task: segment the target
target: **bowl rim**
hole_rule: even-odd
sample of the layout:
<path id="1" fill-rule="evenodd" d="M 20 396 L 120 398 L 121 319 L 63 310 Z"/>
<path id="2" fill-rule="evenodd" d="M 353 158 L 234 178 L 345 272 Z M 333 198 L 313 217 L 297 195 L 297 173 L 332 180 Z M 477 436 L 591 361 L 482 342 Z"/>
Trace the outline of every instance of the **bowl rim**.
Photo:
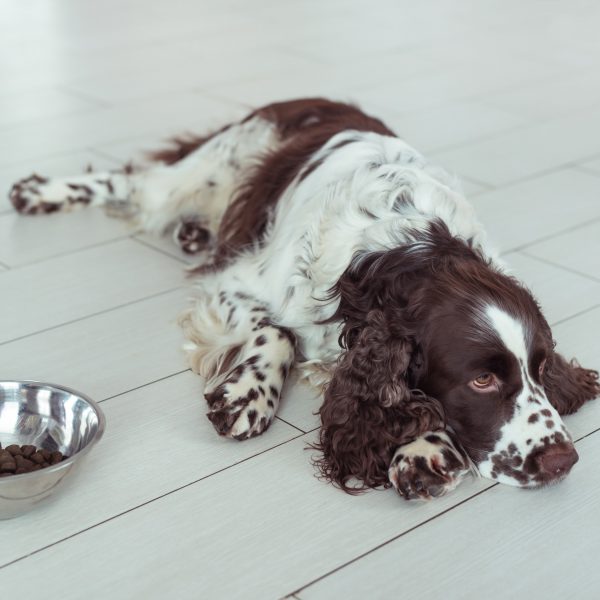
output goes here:
<path id="1" fill-rule="evenodd" d="M 67 386 L 36 380 L 32 380 L 0 379 L 0 386 L 11 383 L 16 384 L 33 384 L 40 387 L 45 387 L 57 389 L 74 395 L 82 399 L 89 404 L 94 411 L 98 419 L 98 429 L 92 440 L 82 449 L 65 460 L 61 462 L 33 472 L 17 474 L 0 478 L 0 486 L 5 485 L 17 478 L 22 481 L 26 478 L 32 478 L 39 477 L 43 474 L 48 474 L 57 472 L 68 468 L 72 465 L 80 458 L 86 455 L 100 440 L 103 436 L 106 424 L 106 419 L 104 414 L 98 403 L 93 400 L 87 395 Z"/>

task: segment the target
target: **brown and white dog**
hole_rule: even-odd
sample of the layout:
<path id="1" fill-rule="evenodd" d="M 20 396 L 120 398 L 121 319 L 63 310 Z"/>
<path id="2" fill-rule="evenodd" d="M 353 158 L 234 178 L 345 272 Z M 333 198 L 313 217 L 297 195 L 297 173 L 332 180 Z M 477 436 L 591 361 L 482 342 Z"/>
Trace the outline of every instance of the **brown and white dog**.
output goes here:
<path id="1" fill-rule="evenodd" d="M 176 140 L 175 147 L 153 155 L 162 164 L 146 170 L 93 174 L 49 180 L 35 175 L 16 184 L 10 193 L 14 207 L 24 215 L 66 210 L 85 204 L 101 204 L 136 217 L 146 230 L 162 233 L 170 231 L 185 252 L 200 254 L 197 301 L 182 317 L 191 367 L 206 378 L 208 417 L 220 435 L 241 440 L 263 433 L 275 417 L 285 379 L 294 363 L 323 393 L 318 465 L 323 475 L 347 491 L 392 484 L 406 499 L 436 497 L 452 489 L 470 469 L 503 483 L 532 488 L 564 479 L 579 457 L 560 416 L 571 413 L 600 392 L 597 373 L 566 361 L 555 352 L 550 328 L 530 292 L 507 273 L 488 246 L 481 226 L 454 179 L 433 165 L 379 121 L 350 106 L 317 98 L 269 105 L 207 137 Z"/>

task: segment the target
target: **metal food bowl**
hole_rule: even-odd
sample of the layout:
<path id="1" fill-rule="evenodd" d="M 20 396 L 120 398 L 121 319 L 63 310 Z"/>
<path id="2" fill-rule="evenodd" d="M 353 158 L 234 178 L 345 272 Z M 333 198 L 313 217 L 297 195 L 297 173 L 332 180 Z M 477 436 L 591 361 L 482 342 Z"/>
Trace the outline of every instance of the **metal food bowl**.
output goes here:
<path id="1" fill-rule="evenodd" d="M 51 495 L 62 489 L 65 479 L 89 452 L 102 436 L 105 428 L 105 418 L 97 404 L 83 394 L 62 386 L 32 381 L 0 381 L 0 442 L 4 448 L 12 444 L 31 445 L 52 451 L 58 450 L 67 458 L 59 463 L 34 472 L 0 477 L 0 519 L 8 519 L 22 514 L 32 509 Z"/>

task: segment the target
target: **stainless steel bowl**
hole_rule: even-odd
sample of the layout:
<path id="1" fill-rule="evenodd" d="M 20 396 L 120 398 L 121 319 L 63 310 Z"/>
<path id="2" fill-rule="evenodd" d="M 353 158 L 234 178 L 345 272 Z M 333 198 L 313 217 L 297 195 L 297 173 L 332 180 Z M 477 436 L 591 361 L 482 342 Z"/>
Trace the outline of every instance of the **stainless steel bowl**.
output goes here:
<path id="1" fill-rule="evenodd" d="M 58 450 L 69 458 L 57 464 L 34 472 L 0 478 L 0 519 L 12 518 L 30 510 L 43 500 L 62 489 L 64 481 L 102 436 L 105 425 L 105 418 L 97 404 L 82 394 L 62 386 L 32 381 L 0 381 L 0 442 L 4 448 L 12 444 L 30 444 L 53 451 Z"/>

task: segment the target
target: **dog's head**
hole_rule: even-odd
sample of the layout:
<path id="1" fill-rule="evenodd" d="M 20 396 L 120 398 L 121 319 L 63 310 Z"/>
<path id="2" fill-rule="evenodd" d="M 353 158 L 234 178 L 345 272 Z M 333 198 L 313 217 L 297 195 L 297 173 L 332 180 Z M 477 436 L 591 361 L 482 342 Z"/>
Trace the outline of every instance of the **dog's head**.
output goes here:
<path id="1" fill-rule="evenodd" d="M 388 412 L 374 420 L 361 402 L 348 405 L 348 411 L 363 410 L 360 443 L 387 438 L 389 446 L 379 445 L 378 463 L 383 464 L 383 455 L 403 441 L 402 427 L 390 426 L 389 419 L 401 421 L 413 436 L 435 425 L 449 426 L 482 475 L 510 485 L 533 488 L 564 478 L 578 458 L 571 438 L 560 416 L 573 411 L 600 392 L 597 373 L 566 362 L 555 350 L 550 329 L 531 293 L 524 286 L 491 264 L 467 242 L 454 238 L 442 224 L 434 224 L 426 234 L 416 234 L 413 242 L 392 250 L 363 255 L 354 263 L 336 287 L 341 301 L 337 315 L 344 319 L 342 342 L 347 349 L 338 368 L 342 383 L 334 378 L 326 394 L 337 394 L 338 419 L 342 396 L 369 398 Z"/>

